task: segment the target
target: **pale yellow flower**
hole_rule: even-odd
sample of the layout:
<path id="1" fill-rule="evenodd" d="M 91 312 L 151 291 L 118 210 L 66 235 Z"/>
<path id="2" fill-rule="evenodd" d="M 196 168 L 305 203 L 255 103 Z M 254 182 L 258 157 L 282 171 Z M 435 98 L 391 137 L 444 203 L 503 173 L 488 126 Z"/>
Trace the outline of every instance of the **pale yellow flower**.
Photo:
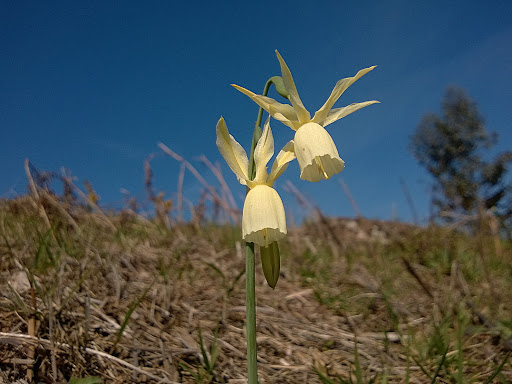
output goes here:
<path id="1" fill-rule="evenodd" d="M 347 88 L 364 75 L 375 68 L 374 66 L 360 70 L 355 76 L 339 80 L 325 103 L 315 114 L 312 118 L 304 106 L 298 94 L 293 78 L 289 69 L 280 54 L 276 51 L 281 68 L 283 82 L 288 94 L 291 105 L 280 103 L 271 98 L 257 94 L 237 85 L 232 85 L 237 89 L 248 96 L 274 118 L 296 131 L 294 141 L 294 148 L 301 171 L 301 179 L 317 182 L 323 179 L 327 179 L 343 170 L 344 164 L 331 137 L 324 127 L 364 107 L 379 102 L 374 100 L 360 103 L 354 103 L 344 107 L 331 109 Z"/>
<path id="2" fill-rule="evenodd" d="M 246 241 L 255 243 L 261 246 L 266 246 L 285 237 L 287 231 L 284 207 L 281 199 L 276 190 L 272 187 L 275 180 L 284 172 L 288 165 L 295 157 L 292 140 L 286 144 L 277 156 L 272 166 L 270 174 L 267 173 L 267 164 L 274 154 L 274 142 L 268 119 L 265 124 L 263 132 L 254 151 L 255 171 L 255 180 L 250 180 L 248 173 L 248 158 L 244 149 L 229 133 L 224 120 L 221 116 L 217 124 L 217 145 L 227 164 L 237 177 L 240 183 L 249 187 L 243 209 L 242 228 L 242 235 Z"/>

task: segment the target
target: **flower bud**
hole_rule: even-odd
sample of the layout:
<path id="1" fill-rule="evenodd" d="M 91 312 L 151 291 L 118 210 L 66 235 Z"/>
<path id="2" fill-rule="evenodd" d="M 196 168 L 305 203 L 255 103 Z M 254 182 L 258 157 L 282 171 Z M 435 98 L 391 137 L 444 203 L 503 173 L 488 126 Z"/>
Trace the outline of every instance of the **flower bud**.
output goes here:
<path id="1" fill-rule="evenodd" d="M 267 247 L 260 247 L 260 252 L 262 267 L 266 281 L 271 288 L 274 289 L 276 285 L 279 278 L 280 266 L 280 256 L 279 247 L 277 242 L 273 242 Z"/>

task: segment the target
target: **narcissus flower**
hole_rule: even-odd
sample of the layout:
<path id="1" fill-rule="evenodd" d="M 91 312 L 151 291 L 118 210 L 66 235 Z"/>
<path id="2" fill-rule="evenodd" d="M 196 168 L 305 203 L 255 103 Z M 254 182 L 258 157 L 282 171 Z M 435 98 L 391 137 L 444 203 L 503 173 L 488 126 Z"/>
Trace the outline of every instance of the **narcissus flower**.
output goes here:
<path id="1" fill-rule="evenodd" d="M 238 90 L 248 96 L 274 118 L 296 131 L 294 141 L 294 148 L 301 171 L 301 179 L 317 182 L 323 179 L 328 179 L 343 170 L 344 162 L 339 156 L 337 149 L 331 137 L 324 127 L 364 107 L 379 102 L 374 100 L 360 103 L 354 103 L 344 107 L 331 109 L 347 88 L 364 75 L 375 68 L 374 66 L 360 70 L 355 76 L 339 80 L 325 103 L 315 114 L 312 118 L 304 106 L 298 94 L 293 78 L 289 69 L 280 54 L 276 52 L 281 67 L 282 77 L 291 105 L 280 103 L 271 98 L 257 94 L 237 85 L 232 85 Z"/>
<path id="2" fill-rule="evenodd" d="M 275 180 L 284 172 L 288 165 L 295 157 L 292 140 L 286 144 L 277 156 L 272 166 L 270 174 L 267 173 L 267 164 L 274 153 L 274 142 L 268 119 L 265 124 L 263 132 L 254 151 L 255 171 L 255 180 L 250 180 L 248 172 L 248 158 L 244 149 L 229 133 L 224 120 L 221 116 L 217 124 L 217 145 L 227 164 L 237 177 L 240 184 L 250 187 L 243 207 L 242 232 L 244 240 L 266 247 L 273 242 L 284 238 L 287 232 L 284 207 L 281 199 L 276 190 L 272 187 Z"/>

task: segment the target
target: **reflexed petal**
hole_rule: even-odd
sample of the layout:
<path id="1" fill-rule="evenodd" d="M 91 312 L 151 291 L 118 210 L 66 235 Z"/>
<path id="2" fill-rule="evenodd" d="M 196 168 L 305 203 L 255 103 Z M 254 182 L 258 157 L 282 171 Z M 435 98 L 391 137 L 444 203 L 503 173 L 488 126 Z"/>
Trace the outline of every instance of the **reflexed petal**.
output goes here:
<path id="1" fill-rule="evenodd" d="M 338 81 L 326 102 L 315 114 L 311 121 L 319 124 L 325 127 L 324 120 L 328 115 L 331 109 L 336 102 L 346 89 L 356 81 L 367 73 L 374 69 L 377 66 L 374 66 L 360 70 L 354 77 L 345 78 Z"/>
<path id="2" fill-rule="evenodd" d="M 241 184 L 246 185 L 246 180 L 248 180 L 248 160 L 246 152 L 240 144 L 229 133 L 224 119 L 221 117 L 218 122 L 216 127 L 217 137 L 216 143 L 221 154 L 230 168 L 235 174 Z"/>
<path id="3" fill-rule="evenodd" d="M 261 246 L 267 246 L 273 242 L 284 238 L 287 232 L 284 207 L 281 199 L 276 190 L 266 185 L 257 185 L 248 192 L 243 208 L 242 229 L 243 239 L 248 242 L 252 242 Z"/>
<path id="4" fill-rule="evenodd" d="M 273 117 L 287 125 L 287 120 L 294 121 L 298 120 L 296 113 L 294 109 L 291 105 L 287 104 L 282 104 L 271 98 L 266 96 L 258 95 L 244 88 L 234 84 L 232 84 L 233 87 L 249 97 L 258 105 L 266 111 Z M 277 114 L 281 115 L 279 118 L 275 116 Z"/>
<path id="5" fill-rule="evenodd" d="M 266 165 L 273 155 L 274 151 L 274 141 L 270 127 L 270 116 L 269 116 L 264 126 L 264 129 L 262 135 L 259 139 L 254 151 L 254 159 L 256 170 L 254 181 L 258 184 L 262 184 L 266 182 L 268 175 L 266 169 Z"/>
<path id="6" fill-rule="evenodd" d="M 379 101 L 372 100 L 374 101 L 370 101 L 358 103 L 354 103 L 342 108 L 333 109 L 324 120 L 322 125 L 325 127 L 326 126 L 352 113 L 371 104 L 380 103 Z"/>
<path id="7" fill-rule="evenodd" d="M 304 106 L 300 98 L 295 85 L 293 78 L 289 69 L 284 60 L 281 56 L 277 50 L 276 51 L 277 56 L 280 63 L 283 81 L 286 88 L 289 94 L 289 99 L 298 117 L 298 119 L 302 124 L 310 120 L 310 115 Z"/>
<path id="8" fill-rule="evenodd" d="M 269 108 L 268 113 L 275 119 L 281 122 L 285 125 L 293 129 L 293 130 L 297 130 L 299 126 L 300 127 L 301 123 L 298 122 L 296 115 L 295 114 L 293 119 L 290 119 L 285 116 L 281 113 L 275 109 L 270 104 Z M 293 110 L 291 106 L 289 107 Z M 294 110 L 293 113 L 295 113 Z"/>
<path id="9" fill-rule="evenodd" d="M 270 174 L 267 181 L 267 185 L 272 186 L 275 180 L 285 171 L 287 167 L 289 162 L 295 159 L 296 157 L 294 150 L 294 141 L 292 140 L 286 144 L 276 157 L 273 164 Z"/>
<path id="10" fill-rule="evenodd" d="M 344 167 L 344 162 L 339 156 L 337 149 L 329 133 L 321 126 L 315 123 L 308 123 L 299 128 L 295 135 L 294 144 L 295 153 L 301 170 L 301 179 L 317 182 L 323 179 L 328 179 L 334 175 L 342 171 Z"/>

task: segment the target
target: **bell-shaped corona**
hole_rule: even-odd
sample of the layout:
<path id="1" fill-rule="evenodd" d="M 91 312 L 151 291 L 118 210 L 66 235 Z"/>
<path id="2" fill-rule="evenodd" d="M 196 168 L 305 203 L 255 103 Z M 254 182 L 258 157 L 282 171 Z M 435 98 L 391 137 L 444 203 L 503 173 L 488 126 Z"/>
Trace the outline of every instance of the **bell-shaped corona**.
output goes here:
<path id="1" fill-rule="evenodd" d="M 344 162 L 339 156 L 335 143 L 327 131 L 319 124 L 310 122 L 300 127 L 296 132 L 294 140 L 295 153 L 301 170 L 301 179 L 317 182 L 323 179 L 328 179 L 334 175 L 342 171 L 344 167 Z"/>
<path id="2" fill-rule="evenodd" d="M 255 243 L 262 247 L 266 247 L 273 242 L 278 241 L 285 237 L 287 232 L 284 207 L 281 198 L 275 189 L 263 184 L 253 187 L 247 194 L 243 209 L 242 228 L 242 234 L 245 241 Z"/>

